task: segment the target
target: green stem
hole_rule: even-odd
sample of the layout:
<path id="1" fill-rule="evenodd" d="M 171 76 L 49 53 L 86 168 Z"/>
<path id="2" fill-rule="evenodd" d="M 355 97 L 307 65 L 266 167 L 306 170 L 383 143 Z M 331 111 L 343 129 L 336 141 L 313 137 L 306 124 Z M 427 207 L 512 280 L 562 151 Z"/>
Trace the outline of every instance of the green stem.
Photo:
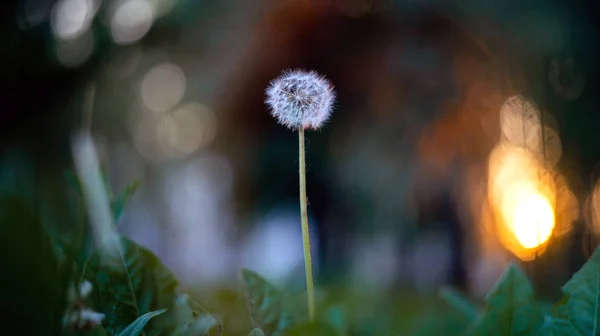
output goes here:
<path id="1" fill-rule="evenodd" d="M 304 129 L 300 127 L 298 131 L 299 137 L 299 176 L 300 198 L 301 221 L 302 225 L 303 250 L 304 254 L 306 280 L 308 300 L 309 319 L 313 322 L 315 315 L 315 300 L 313 276 L 312 261 L 310 242 L 310 237 L 307 212 L 307 203 L 305 163 L 305 148 Z"/>

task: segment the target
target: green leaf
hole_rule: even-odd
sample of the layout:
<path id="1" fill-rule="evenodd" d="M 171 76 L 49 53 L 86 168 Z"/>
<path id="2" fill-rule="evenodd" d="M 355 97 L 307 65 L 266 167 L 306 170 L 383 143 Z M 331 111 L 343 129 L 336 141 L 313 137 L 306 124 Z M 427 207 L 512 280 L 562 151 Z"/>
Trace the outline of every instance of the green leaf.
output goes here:
<path id="1" fill-rule="evenodd" d="M 343 335 L 347 334 L 347 328 L 348 330 L 346 313 L 341 307 L 336 305 L 337 306 L 330 307 L 325 313 L 325 318 L 333 328 L 337 330 L 339 334 Z"/>
<path id="2" fill-rule="evenodd" d="M 71 170 L 65 172 L 65 176 L 69 183 L 79 194 L 80 195 L 82 195 L 81 185 L 77 176 L 75 172 Z"/>
<path id="3" fill-rule="evenodd" d="M 118 195 L 116 196 L 113 195 L 105 172 L 103 170 L 102 175 L 103 181 L 109 194 L 111 200 L 110 202 L 114 220 L 116 224 L 119 220 L 123 212 L 126 205 L 131 199 L 137 190 L 141 185 L 141 181 L 136 180 L 128 186 Z M 65 174 L 66 178 L 71 186 L 76 190 L 78 195 L 83 196 L 80 182 L 76 174 L 72 171 L 66 171 Z"/>
<path id="4" fill-rule="evenodd" d="M 576 272 L 570 280 L 562 288 L 564 294 L 569 297 L 566 305 L 568 311 L 567 314 L 576 330 L 582 335 L 596 335 L 600 333 L 600 248 L 597 248 L 589 259 L 578 272 Z"/>
<path id="5" fill-rule="evenodd" d="M 535 335 L 540 336 L 578 336 L 580 335 L 576 330 L 570 321 L 550 316 L 546 316 L 544 323 L 540 331 Z"/>
<path id="6" fill-rule="evenodd" d="M 245 287 L 245 292 L 249 308 L 251 318 L 257 326 L 261 328 L 264 333 L 269 336 L 277 336 L 282 335 L 293 326 L 295 319 L 292 311 L 286 301 L 284 294 L 255 272 L 246 269 L 241 270 L 242 281 Z"/>
<path id="7" fill-rule="evenodd" d="M 543 312 L 540 305 L 535 302 L 532 288 L 527 278 L 515 264 L 511 263 L 504 272 L 500 279 L 496 284 L 494 289 L 486 296 L 486 307 L 475 328 L 475 335 L 482 336 L 501 336 L 534 335 L 539 331 L 543 324 L 544 320 Z"/>
<path id="8" fill-rule="evenodd" d="M 448 287 L 442 287 L 439 292 L 439 296 L 445 301 L 452 307 L 458 311 L 467 318 L 469 322 L 475 323 L 479 317 L 480 313 L 478 308 L 473 305 L 469 300 L 460 293 L 452 288 Z"/>
<path id="9" fill-rule="evenodd" d="M 60 295 L 66 291 L 66 283 L 61 283 L 60 267 L 55 252 L 55 247 L 49 236 L 43 228 L 41 219 L 32 206 L 22 198 L 12 197 L 1 197 L 0 202 L 0 268 L 2 272 L 0 279 L 0 298 L 2 309 L 3 326 L 9 330 L 18 330 L 17 334 L 28 335 L 57 335 L 62 327 L 62 314 L 66 308 L 65 298 Z"/>
<path id="10" fill-rule="evenodd" d="M 167 310 L 165 309 L 155 311 L 146 313 L 139 317 L 119 334 L 119 336 L 137 336 L 142 333 L 144 328 L 152 318 L 159 315 L 164 313 Z"/>
<path id="11" fill-rule="evenodd" d="M 125 206 L 133 196 L 136 191 L 140 187 L 141 183 L 140 181 L 135 181 L 131 184 L 116 197 L 111 200 L 111 206 L 113 213 L 115 223 L 118 222 L 124 210 Z"/>
<path id="12" fill-rule="evenodd" d="M 264 334 L 261 329 L 257 328 L 256 328 L 247 336 L 264 336 Z"/>
<path id="13" fill-rule="evenodd" d="M 107 331 L 110 335 L 116 335 L 121 332 L 130 324 L 143 314 L 161 309 L 170 309 L 175 303 L 175 292 L 178 282 L 170 270 L 151 252 L 125 237 L 121 237 L 120 258 L 114 259 L 103 258 L 99 250 L 90 257 L 84 276 L 95 286 L 92 297 L 95 308 L 106 315 L 105 324 Z M 165 333 L 174 331 L 176 327 L 172 322 L 163 321 L 163 315 L 149 322 L 150 335 L 161 335 Z M 162 324 L 165 329 L 153 328 L 154 324 Z"/>

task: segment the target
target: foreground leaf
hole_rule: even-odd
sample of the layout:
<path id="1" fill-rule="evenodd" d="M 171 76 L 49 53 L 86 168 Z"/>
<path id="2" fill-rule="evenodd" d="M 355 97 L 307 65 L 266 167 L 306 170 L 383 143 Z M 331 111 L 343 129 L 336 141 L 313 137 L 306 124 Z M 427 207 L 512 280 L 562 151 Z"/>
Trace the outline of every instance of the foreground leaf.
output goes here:
<path id="1" fill-rule="evenodd" d="M 2 272 L 0 279 L 0 298 L 2 305 L 2 317 L 4 330 L 12 330 L 20 335 L 57 335 L 62 327 L 62 314 L 66 307 L 64 300 L 61 296 L 61 292 L 65 292 L 65 285 L 61 284 L 59 264 L 55 254 L 55 248 L 49 237 L 43 229 L 41 220 L 32 207 L 23 198 L 3 197 L 0 200 L 0 268 Z"/>
<path id="2" fill-rule="evenodd" d="M 175 290 L 178 283 L 171 271 L 151 252 L 125 237 L 121 237 L 121 258 L 114 260 L 103 258 L 99 251 L 94 253 L 88 263 L 84 276 L 95 286 L 92 297 L 95 308 L 106 315 L 105 321 L 107 332 L 111 335 L 116 335 L 120 333 L 130 324 L 143 314 L 160 309 L 170 308 L 175 302 Z M 153 328 L 153 324 L 161 324 L 162 316 L 149 322 L 149 329 L 153 329 L 150 335 L 159 335 L 168 334 L 174 330 L 175 326 L 167 328 L 163 325 L 162 328 Z M 170 323 L 164 320 L 163 324 Z"/>
<path id="3" fill-rule="evenodd" d="M 325 313 L 325 318 L 334 329 L 341 335 L 347 334 L 348 326 L 346 312 L 339 306 L 333 306 L 328 309 Z"/>
<path id="4" fill-rule="evenodd" d="M 562 288 L 563 292 L 569 297 L 566 305 L 568 317 L 576 330 L 582 335 L 598 335 L 600 332 L 600 248 L 597 248 L 589 259 L 578 272 L 576 272 L 573 276 Z"/>
<path id="5" fill-rule="evenodd" d="M 110 196 L 110 203 L 112 212 L 115 223 L 118 222 L 123 212 L 126 205 L 130 200 L 141 185 L 141 182 L 136 180 L 128 186 L 122 192 L 115 196 L 112 194 L 110 186 L 105 172 L 103 170 L 102 174 L 103 180 L 105 184 L 106 189 Z M 79 196 L 82 197 L 82 191 L 80 182 L 76 174 L 72 171 L 66 171 L 65 174 L 66 178 L 71 186 L 74 188 Z"/>
<path id="6" fill-rule="evenodd" d="M 241 270 L 241 277 L 245 287 L 245 292 L 251 317 L 255 324 L 268 336 L 277 336 L 282 335 L 293 326 L 295 319 L 292 311 L 286 302 L 284 294 L 277 289 L 257 273 L 246 269 Z"/>
<path id="7" fill-rule="evenodd" d="M 264 334 L 261 329 L 257 328 L 256 328 L 247 336 L 264 336 Z"/>
<path id="8" fill-rule="evenodd" d="M 475 323 L 479 317 L 480 313 L 477 307 L 476 307 L 465 297 L 460 293 L 453 289 L 448 287 L 442 287 L 439 292 L 440 297 L 445 301 L 452 307 L 458 311 L 467 318 L 469 322 Z"/>
<path id="9" fill-rule="evenodd" d="M 119 336 L 137 336 L 141 334 L 144 328 L 152 318 L 161 314 L 167 310 L 165 309 L 156 311 L 150 312 L 144 314 L 138 318 L 119 334 Z"/>
<path id="10" fill-rule="evenodd" d="M 543 311 L 540 306 L 535 302 L 532 288 L 527 278 L 516 265 L 511 263 L 504 272 L 492 291 L 486 298 L 486 307 L 475 328 L 475 335 L 480 336 L 501 336 L 534 335 L 538 333 L 542 326 L 544 321 Z"/>
<path id="11" fill-rule="evenodd" d="M 546 319 L 542 327 L 537 336 L 578 336 L 580 335 L 576 330 L 570 321 L 550 316 L 546 316 Z"/>
<path id="12" fill-rule="evenodd" d="M 111 200 L 111 208 L 113 212 L 115 223 L 119 223 L 118 222 L 124 210 L 125 206 L 130 200 L 139 187 L 140 187 L 141 183 L 140 181 L 135 181 L 130 185 L 118 195 Z"/>

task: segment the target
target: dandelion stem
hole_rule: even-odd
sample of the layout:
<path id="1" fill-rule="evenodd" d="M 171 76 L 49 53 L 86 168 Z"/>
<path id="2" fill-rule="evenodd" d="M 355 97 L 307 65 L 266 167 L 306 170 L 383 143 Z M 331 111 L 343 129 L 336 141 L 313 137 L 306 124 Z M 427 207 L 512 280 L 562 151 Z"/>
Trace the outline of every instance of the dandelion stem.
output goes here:
<path id="1" fill-rule="evenodd" d="M 306 281 L 307 289 L 308 301 L 309 319 L 313 322 L 315 314 L 315 300 L 313 274 L 310 241 L 310 237 L 307 212 L 307 203 L 305 161 L 305 143 L 304 130 L 301 126 L 298 130 L 299 138 L 299 177 L 300 199 L 301 221 L 302 229 L 303 247 L 305 266 Z"/>

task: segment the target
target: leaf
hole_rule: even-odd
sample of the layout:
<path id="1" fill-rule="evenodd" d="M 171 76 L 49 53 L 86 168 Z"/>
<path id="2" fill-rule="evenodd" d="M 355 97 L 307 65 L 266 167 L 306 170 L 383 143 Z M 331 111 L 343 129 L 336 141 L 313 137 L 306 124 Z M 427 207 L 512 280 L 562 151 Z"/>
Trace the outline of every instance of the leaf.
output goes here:
<path id="1" fill-rule="evenodd" d="M 167 309 L 162 309 L 160 310 L 154 311 L 146 313 L 139 317 L 119 334 L 119 336 L 137 336 L 141 334 L 144 328 L 152 318 L 159 315 L 164 313 Z"/>
<path id="2" fill-rule="evenodd" d="M 105 172 L 103 170 L 102 175 L 103 181 L 110 196 L 111 201 L 110 201 L 113 218 L 116 224 L 118 222 L 123 212 L 126 205 L 130 200 L 141 185 L 141 181 L 136 180 L 128 186 L 118 195 L 116 196 L 113 195 Z M 72 171 L 66 171 L 65 174 L 66 178 L 74 189 L 76 190 L 78 195 L 81 196 L 83 195 L 80 182 L 76 174 Z"/>
<path id="3" fill-rule="evenodd" d="M 293 313 L 286 301 L 284 294 L 277 289 L 257 273 L 244 268 L 241 272 L 241 277 L 245 288 L 245 292 L 251 317 L 255 324 L 268 336 L 277 336 L 282 335 L 291 328 L 295 321 Z"/>
<path id="4" fill-rule="evenodd" d="M 479 317 L 480 313 L 478 308 L 473 305 L 467 298 L 457 291 L 449 287 L 442 287 L 439 292 L 439 296 L 445 301 L 452 307 L 458 311 L 467 318 L 469 322 L 475 323 Z"/>
<path id="5" fill-rule="evenodd" d="M 540 331 L 535 335 L 540 336 L 578 336 L 580 335 L 576 330 L 570 321 L 550 316 L 546 316 L 544 323 Z"/>
<path id="6" fill-rule="evenodd" d="M 133 196 L 136 191 L 140 187 L 141 183 L 140 181 L 135 181 L 131 184 L 116 197 L 111 200 L 111 209 L 112 209 L 115 222 L 116 223 L 118 222 L 124 210 L 125 206 Z"/>
<path id="7" fill-rule="evenodd" d="M 92 297 L 95 308 L 106 315 L 105 326 L 109 335 L 117 335 L 141 315 L 156 310 L 172 307 L 175 303 L 175 292 L 178 282 L 170 270 L 151 252 L 125 237 L 121 237 L 121 258 L 113 259 L 102 258 L 101 251 L 96 251 L 89 260 L 84 277 L 93 283 L 95 289 L 92 293 Z M 152 331 L 151 335 L 161 335 L 175 330 L 176 326 L 167 318 L 161 316 L 149 322 L 149 326 Z M 158 332 L 159 328 L 153 328 L 153 324 L 162 324 L 165 329 Z"/>
<path id="8" fill-rule="evenodd" d="M 526 335 L 534 335 L 539 331 L 543 323 L 543 312 L 540 306 L 535 302 L 532 288 L 527 278 L 515 264 L 511 263 L 504 272 L 492 291 L 486 298 L 486 307 L 475 328 L 475 335 L 482 336 L 495 335 L 499 336 Z"/>
<path id="9" fill-rule="evenodd" d="M 13 330 L 19 330 L 18 334 L 27 335 L 56 335 L 62 327 L 62 313 L 66 310 L 65 300 L 61 295 L 66 289 L 65 284 L 61 284 L 61 274 L 53 243 L 44 229 L 40 218 L 31 206 L 23 198 L 11 197 L 1 197 L 0 202 L 0 268 L 2 272 L 0 279 L 0 299 L 2 303 L 2 313 L 3 327 Z"/>
<path id="10" fill-rule="evenodd" d="M 264 336 L 264 334 L 261 329 L 257 328 L 256 328 L 247 336 Z"/>
<path id="11" fill-rule="evenodd" d="M 346 312 L 339 306 L 333 306 L 328 309 L 325 313 L 325 318 L 333 328 L 337 330 L 339 334 L 344 335 L 347 333 L 347 319 Z"/>
<path id="12" fill-rule="evenodd" d="M 569 297 L 566 304 L 568 316 L 574 327 L 581 335 L 597 335 L 600 331 L 600 248 L 597 248 L 589 259 L 578 272 L 576 272 L 573 276 L 562 288 L 565 295 Z"/>
<path id="13" fill-rule="evenodd" d="M 82 195 L 82 188 L 76 172 L 72 170 L 69 170 L 64 172 L 65 176 L 66 179 L 71 186 L 72 187 L 79 192 L 80 195 Z"/>

